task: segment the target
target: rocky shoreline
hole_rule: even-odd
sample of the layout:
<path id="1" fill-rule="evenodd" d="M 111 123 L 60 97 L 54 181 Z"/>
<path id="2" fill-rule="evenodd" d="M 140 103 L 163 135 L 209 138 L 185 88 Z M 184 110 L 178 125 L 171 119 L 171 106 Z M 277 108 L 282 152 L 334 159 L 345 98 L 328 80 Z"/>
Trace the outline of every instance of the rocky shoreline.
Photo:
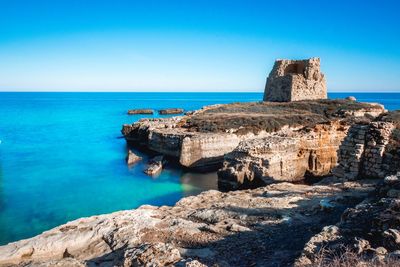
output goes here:
<path id="1" fill-rule="evenodd" d="M 286 148 L 293 148 L 292 140 L 303 142 L 302 138 L 292 138 L 292 134 L 306 135 L 305 141 L 312 141 L 310 146 L 303 146 L 305 150 L 311 147 L 315 149 L 315 139 L 323 151 L 324 158 L 317 155 L 314 161 L 307 160 L 306 169 L 314 165 L 314 176 L 320 175 L 326 177 L 320 182 L 311 185 L 291 183 L 297 179 L 279 179 L 286 176 L 273 173 L 274 165 L 257 165 L 272 168 L 267 170 L 269 176 L 264 176 L 265 184 L 256 183 L 258 173 L 254 171 L 242 177 L 255 184 L 250 184 L 251 189 L 227 192 L 207 191 L 197 196 L 185 198 L 172 207 L 143 206 L 138 209 L 80 219 L 55 228 L 31 239 L 23 240 L 0 247 L 0 265 L 69 266 L 285 266 L 312 266 L 321 259 L 315 257 L 322 248 L 330 246 L 336 249 L 338 243 L 357 249 L 360 255 L 384 261 L 389 256 L 391 260 L 400 248 L 400 233 L 397 237 L 400 226 L 397 222 L 397 206 L 400 189 L 400 175 L 380 177 L 382 170 L 394 174 L 400 171 L 398 158 L 400 149 L 399 126 L 399 112 L 387 112 L 379 105 L 362 104 L 362 109 L 353 110 L 350 116 L 323 123 L 312 123 L 302 128 L 281 126 L 278 131 L 264 137 L 245 140 L 225 156 L 223 166 L 219 173 L 224 172 L 232 158 L 241 163 L 250 158 L 249 163 L 264 164 L 255 160 L 256 156 L 268 159 L 268 155 L 276 155 L 275 143 L 271 141 L 276 139 L 285 150 L 278 155 L 290 158 L 298 154 L 297 147 L 291 155 Z M 183 127 L 177 129 L 182 117 L 168 119 L 142 120 L 132 126 L 141 142 L 155 140 L 147 135 L 159 130 L 158 134 L 178 132 L 176 136 L 167 136 L 166 140 L 187 138 L 186 134 L 194 134 Z M 355 224 L 361 219 L 367 222 L 357 232 Z M 158 152 L 167 151 L 165 146 L 152 144 L 152 148 L 161 148 Z M 365 147 L 349 145 L 364 140 Z M 358 166 L 356 174 L 346 167 Z M 235 175 L 234 184 L 244 184 Z M 331 165 L 320 164 L 328 157 Z M 290 161 L 287 166 L 304 166 Z M 337 156 L 326 153 L 338 149 Z M 392 223 L 386 226 L 387 213 Z M 381 236 L 375 237 L 378 225 Z M 128 142 L 133 132 L 127 132 Z M 197 138 L 202 137 L 202 132 L 197 132 Z M 205 132 L 207 141 L 211 132 Z M 364 115 L 354 117 L 354 112 Z M 217 108 L 229 108 L 228 104 Z M 202 114 L 202 110 L 193 114 Z M 169 146 L 178 146 L 177 142 Z M 353 154 L 348 149 L 355 149 Z"/>
<path id="2" fill-rule="evenodd" d="M 79 219 L 45 232 L 39 236 L 0 247 L 0 264 L 25 264 L 51 266 L 56 263 L 78 266 L 86 265 L 101 266 L 161 266 L 172 264 L 185 266 L 190 262 L 197 261 L 209 266 L 216 264 L 220 266 L 248 266 L 254 264 L 261 266 L 291 265 L 300 256 L 304 244 L 315 234 L 321 231 L 321 225 L 336 224 L 345 208 L 352 207 L 368 195 L 374 188 L 374 181 L 345 182 L 333 185 L 329 182 L 311 186 L 286 183 L 279 183 L 256 189 L 224 193 L 216 191 L 207 191 L 197 196 L 184 198 L 172 207 L 143 206 L 135 210 L 117 212 L 111 214 Z M 292 242 L 284 241 L 292 238 Z"/>
<path id="3" fill-rule="evenodd" d="M 353 98 L 335 100 L 321 99 L 326 97 L 325 76 L 319 71 L 319 59 L 297 61 L 283 60 L 277 61 L 267 81 L 265 102 L 241 103 L 208 106 L 185 115 L 170 118 L 142 119 L 135 123 L 123 125 L 122 132 L 129 146 L 139 147 L 156 154 L 148 168 L 150 175 L 162 171 L 165 157 L 179 162 L 182 167 L 197 170 L 218 170 L 218 183 L 220 191 L 210 190 L 195 196 L 183 198 L 173 206 L 142 206 L 137 209 L 78 219 L 45 232 L 35 237 L 0 246 L 0 266 L 299 266 L 400 266 L 400 111 L 387 112 L 382 105 L 358 102 Z M 140 159 L 130 150 L 126 163 L 131 164 Z M 277 99 L 284 102 L 269 102 Z M 352 262 L 346 255 L 352 255 Z"/>

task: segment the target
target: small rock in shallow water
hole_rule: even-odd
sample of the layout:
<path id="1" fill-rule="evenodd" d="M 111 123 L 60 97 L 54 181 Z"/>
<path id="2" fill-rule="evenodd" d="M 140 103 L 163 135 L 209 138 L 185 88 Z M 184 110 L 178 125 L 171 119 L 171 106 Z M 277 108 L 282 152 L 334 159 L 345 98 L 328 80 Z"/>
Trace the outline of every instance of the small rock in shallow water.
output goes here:
<path id="1" fill-rule="evenodd" d="M 183 113 L 184 110 L 180 108 L 168 108 L 170 109 L 165 109 L 159 110 L 159 114 L 162 115 L 176 114 L 180 114 Z"/>
<path id="2" fill-rule="evenodd" d="M 142 158 L 138 156 L 133 152 L 130 150 L 128 150 L 128 155 L 127 153 L 126 161 L 128 165 L 131 165 L 141 160 Z"/>
<path id="3" fill-rule="evenodd" d="M 133 110 L 128 110 L 127 114 L 130 115 L 145 114 L 152 114 L 155 112 L 151 109 L 131 109 Z"/>
<path id="4" fill-rule="evenodd" d="M 345 100 L 356 101 L 356 98 L 353 96 L 349 96 L 345 98 L 347 99 Z"/>
<path id="5" fill-rule="evenodd" d="M 163 167 L 163 165 L 167 162 L 163 159 L 165 158 L 161 155 L 153 158 L 149 161 L 148 166 L 144 171 L 146 174 L 151 175 L 155 175 L 160 173 Z"/>

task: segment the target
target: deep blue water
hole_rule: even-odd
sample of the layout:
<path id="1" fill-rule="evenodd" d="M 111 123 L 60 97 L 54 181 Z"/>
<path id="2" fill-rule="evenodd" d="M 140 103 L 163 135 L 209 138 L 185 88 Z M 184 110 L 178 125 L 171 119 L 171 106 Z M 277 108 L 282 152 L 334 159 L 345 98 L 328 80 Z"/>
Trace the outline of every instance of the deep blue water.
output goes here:
<path id="1" fill-rule="evenodd" d="M 205 189 L 216 188 L 216 174 L 194 174 L 172 167 L 167 167 L 158 178 L 152 178 L 142 173 L 146 160 L 130 168 L 125 165 L 126 145 L 120 134 L 121 124 L 131 123 L 146 115 L 127 116 L 126 111 L 132 108 L 151 108 L 155 109 L 175 107 L 181 107 L 187 110 L 197 109 L 205 105 L 244 101 L 258 101 L 262 99 L 262 93 L 0 93 L 0 244 L 5 244 L 9 242 L 33 236 L 55 226 L 77 218 L 137 207 L 142 204 L 171 205 L 184 196 L 198 193 Z M 353 95 L 360 101 L 382 103 L 389 109 L 400 109 L 400 94 L 338 93 L 330 95 L 331 99 Z"/>

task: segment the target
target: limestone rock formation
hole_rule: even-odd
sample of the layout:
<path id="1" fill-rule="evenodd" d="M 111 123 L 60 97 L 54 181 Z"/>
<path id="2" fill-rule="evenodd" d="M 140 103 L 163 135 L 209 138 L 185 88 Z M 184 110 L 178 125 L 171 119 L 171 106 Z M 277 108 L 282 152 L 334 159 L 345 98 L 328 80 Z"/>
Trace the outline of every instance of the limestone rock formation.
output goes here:
<path id="1" fill-rule="evenodd" d="M 142 158 L 136 155 L 132 150 L 128 150 L 128 155 L 127 153 L 126 161 L 128 165 L 131 165 L 141 160 Z"/>
<path id="2" fill-rule="evenodd" d="M 162 115 L 177 114 L 181 114 L 185 111 L 183 109 L 179 108 L 171 108 L 167 109 L 163 109 L 159 110 L 159 114 Z"/>
<path id="3" fill-rule="evenodd" d="M 147 168 L 143 171 L 147 174 L 152 176 L 155 175 L 159 174 L 162 170 L 163 167 L 166 163 L 166 161 L 162 155 L 159 155 L 149 160 L 149 162 Z"/>
<path id="4" fill-rule="evenodd" d="M 223 133 L 202 133 L 195 131 L 191 131 L 179 125 L 185 122 L 186 117 L 175 117 L 164 119 L 144 119 L 131 125 L 124 125 L 122 131 L 128 143 L 135 145 L 143 146 L 153 151 L 169 156 L 177 158 L 183 166 L 201 169 L 218 168 L 223 158 L 224 154 L 233 150 L 239 143 L 242 139 L 235 134 Z"/>
<path id="5" fill-rule="evenodd" d="M 362 200 L 374 187 L 374 183 L 362 181 L 339 183 L 331 182 L 314 186 L 286 183 L 274 184 L 260 189 L 223 193 L 216 191 L 208 191 L 196 196 L 184 198 L 172 207 L 143 206 L 135 210 L 122 211 L 109 214 L 78 219 L 45 232 L 35 237 L 8 244 L 0 247 L 0 266 L 173 266 L 287 266 L 292 264 L 299 255 L 308 239 L 319 232 L 321 226 L 334 224 L 338 221 L 343 210 Z M 320 201 L 328 202 L 333 207 L 329 212 L 320 208 Z"/>
<path id="6" fill-rule="evenodd" d="M 320 58 L 311 58 L 306 60 L 276 60 L 272 70 L 267 79 L 264 95 L 264 101 L 284 102 L 315 99 L 327 99 L 327 92 L 325 76 L 320 69 Z"/>
<path id="7" fill-rule="evenodd" d="M 309 113 L 308 119 L 304 119 L 302 126 L 283 128 L 264 137 L 242 141 L 232 152 L 225 154 L 223 168 L 218 171 L 218 184 L 220 190 L 231 190 L 260 187 L 278 181 L 302 181 L 305 176 L 314 177 L 321 177 L 329 174 L 337 164 L 339 148 L 347 136 L 348 129 L 358 121 L 361 123 L 370 121 L 384 111 L 382 107 L 373 105 L 355 108 L 344 108 L 344 104 L 357 104 L 353 101 L 341 102 L 339 110 L 335 111 L 332 105 L 324 106 L 320 101 L 316 114 L 324 114 L 325 119 L 312 121 Z M 309 108 L 308 112 L 314 111 L 310 102 L 298 102 L 299 107 L 307 103 Z M 298 108 L 295 112 L 300 115 L 302 110 Z M 275 119 L 280 118 L 276 115 Z M 331 112 L 334 116 L 329 115 Z"/>
<path id="8" fill-rule="evenodd" d="M 130 115 L 146 114 L 152 114 L 155 112 L 151 109 L 131 109 L 133 110 L 128 110 L 127 114 Z"/>
<path id="9" fill-rule="evenodd" d="M 293 182 L 303 180 L 305 176 L 320 176 L 328 175 L 337 162 L 337 149 L 346 135 L 347 129 L 350 127 L 344 123 L 336 122 L 319 124 L 312 128 L 301 129 L 294 131 L 284 132 L 263 138 L 255 139 L 241 142 L 239 146 L 225 156 L 224 166 L 219 172 L 219 190 L 231 190 L 247 188 L 253 188 L 266 185 L 278 181 L 286 181 Z"/>
<path id="10" fill-rule="evenodd" d="M 265 137 L 273 133 L 290 128 L 313 127 L 318 124 L 328 123 L 329 121 L 362 116 L 368 114 L 375 116 L 384 111 L 381 106 L 342 100 L 320 100 L 318 101 L 309 101 L 282 103 L 263 102 L 253 103 L 240 103 L 209 106 L 185 116 L 161 119 L 143 119 L 131 125 L 124 125 L 122 131 L 125 138 L 131 145 L 139 145 L 161 154 L 177 158 L 182 165 L 186 167 L 202 169 L 216 169 L 222 165 L 224 155 L 234 150 L 241 141 Z"/>

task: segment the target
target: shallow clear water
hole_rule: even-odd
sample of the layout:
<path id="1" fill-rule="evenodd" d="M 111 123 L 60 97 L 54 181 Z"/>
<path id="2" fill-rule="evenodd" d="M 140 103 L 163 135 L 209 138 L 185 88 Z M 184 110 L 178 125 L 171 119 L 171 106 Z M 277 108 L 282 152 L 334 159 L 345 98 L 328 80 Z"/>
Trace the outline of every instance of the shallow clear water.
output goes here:
<path id="1" fill-rule="evenodd" d="M 125 165 L 126 145 L 120 134 L 121 124 L 131 123 L 146 115 L 127 116 L 126 111 L 132 108 L 150 108 L 157 109 L 175 107 L 181 107 L 187 110 L 197 109 L 205 105 L 245 101 L 258 101 L 262 99 L 262 93 L 0 93 L 0 244 L 5 244 L 9 242 L 33 236 L 43 231 L 76 218 L 137 207 L 142 204 L 171 205 L 184 196 L 195 194 L 207 189 L 216 188 L 216 173 L 204 174 L 190 173 L 174 167 L 167 167 L 158 178 L 152 178 L 142 173 L 146 160 L 130 168 Z M 383 103 L 388 109 L 400 109 L 400 94 L 365 94 L 348 93 L 344 94 L 330 94 L 331 99 L 353 95 L 360 101 Z"/>

